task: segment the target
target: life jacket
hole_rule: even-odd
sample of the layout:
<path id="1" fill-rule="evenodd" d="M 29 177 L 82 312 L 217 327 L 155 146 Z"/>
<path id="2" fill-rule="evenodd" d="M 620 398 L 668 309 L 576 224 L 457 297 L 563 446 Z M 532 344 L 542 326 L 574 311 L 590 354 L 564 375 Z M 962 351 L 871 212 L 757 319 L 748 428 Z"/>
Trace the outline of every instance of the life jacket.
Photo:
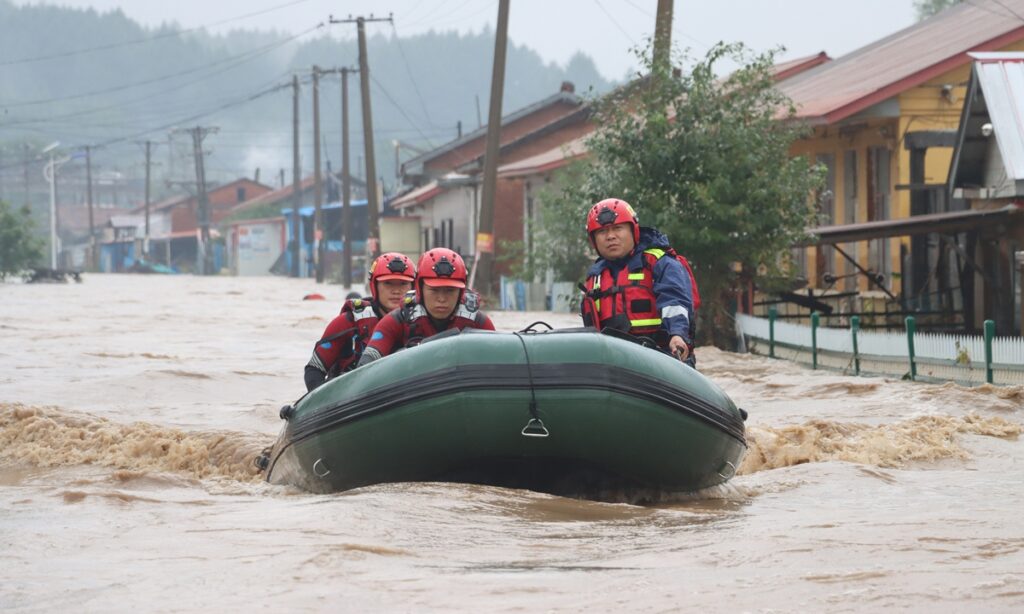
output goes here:
<path id="1" fill-rule="evenodd" d="M 414 295 L 407 295 L 398 314 L 398 320 L 406 329 L 406 340 L 405 347 L 411 347 L 419 344 L 422 340 L 446 330 L 472 328 L 478 327 L 483 321 L 483 315 L 480 311 L 479 295 L 475 292 L 467 289 L 463 293 L 458 305 L 452 316 L 448 318 L 449 325 L 441 330 L 437 327 L 423 305 L 416 300 Z"/>
<path id="2" fill-rule="evenodd" d="M 643 251 L 640 260 L 640 269 L 631 269 L 627 265 L 617 272 L 613 280 L 611 269 L 605 267 L 596 275 L 589 278 L 586 285 L 580 284 L 585 296 L 581 307 L 584 324 L 598 329 L 611 328 L 634 335 L 652 337 L 659 346 L 667 346 L 668 338 L 661 326 L 662 320 L 653 289 L 653 267 L 657 261 L 666 256 L 673 257 L 682 264 L 691 282 L 693 313 L 689 314 L 691 336 L 696 320 L 696 311 L 700 304 L 699 294 L 694 276 L 687 260 L 672 248 L 652 247 Z"/>
<path id="3" fill-rule="evenodd" d="M 339 312 L 352 322 L 352 326 L 346 330 L 319 340 L 316 345 L 335 342 L 346 343 L 351 343 L 351 353 L 347 355 L 341 355 L 334 365 L 328 365 L 328 376 L 333 377 L 341 373 L 354 369 L 369 341 L 371 333 L 381 317 L 378 311 L 378 306 L 374 298 L 367 297 L 347 300 Z"/>

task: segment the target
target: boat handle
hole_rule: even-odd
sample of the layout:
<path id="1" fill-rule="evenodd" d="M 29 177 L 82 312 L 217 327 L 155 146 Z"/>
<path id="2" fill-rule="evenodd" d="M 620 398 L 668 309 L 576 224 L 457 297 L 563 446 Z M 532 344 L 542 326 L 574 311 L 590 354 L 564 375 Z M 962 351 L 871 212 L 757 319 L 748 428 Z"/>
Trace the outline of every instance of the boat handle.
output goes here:
<path id="1" fill-rule="evenodd" d="M 729 475 L 725 475 L 720 470 L 718 473 L 719 476 L 726 480 L 730 479 L 736 475 L 737 467 L 731 462 L 726 460 L 725 465 L 732 469 Z"/>
<path id="2" fill-rule="evenodd" d="M 330 471 L 319 457 L 314 463 L 312 468 L 313 472 L 317 477 L 322 478 L 328 475 Z M 318 466 L 323 468 L 323 472 L 318 470 Z"/>
<path id="3" fill-rule="evenodd" d="M 539 418 L 531 418 L 521 432 L 522 435 L 528 437 L 539 437 L 543 438 L 549 436 L 549 432 L 542 422 Z"/>

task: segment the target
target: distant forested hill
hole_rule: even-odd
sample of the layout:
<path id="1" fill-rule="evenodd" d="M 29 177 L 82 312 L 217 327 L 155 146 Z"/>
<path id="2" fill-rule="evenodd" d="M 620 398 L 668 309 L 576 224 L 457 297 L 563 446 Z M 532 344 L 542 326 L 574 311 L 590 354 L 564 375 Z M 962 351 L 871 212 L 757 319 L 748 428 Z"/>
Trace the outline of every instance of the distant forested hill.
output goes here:
<path id="1" fill-rule="evenodd" d="M 312 161 L 310 67 L 358 66 L 354 25 L 315 26 L 304 36 L 241 30 L 213 37 L 201 30 L 182 33 L 176 25 L 147 30 L 118 11 L 105 13 L 44 5 L 19 6 L 0 0 L 0 195 L 12 200 L 23 187 L 21 166 L 15 164 L 26 154 L 57 140 L 69 148 L 101 144 L 94 154 L 94 172 L 135 185 L 142 176 L 141 140 L 157 141 L 155 177 L 161 192 L 169 189 L 163 179 L 192 179 L 191 145 L 185 134 L 172 135 L 171 129 L 202 125 L 220 128 L 203 143 L 210 155 L 208 175 L 216 181 L 254 173 L 259 166 L 263 182 L 275 184 L 281 167 L 291 176 L 291 87 L 258 96 L 298 74 L 303 81 L 300 105 L 303 167 L 309 173 Z M 490 31 L 465 35 L 436 32 L 396 40 L 389 24 L 370 24 L 368 40 L 378 172 L 387 179 L 394 176 L 394 139 L 418 147 L 436 146 L 455 138 L 459 120 L 467 132 L 477 127 L 477 96 L 482 117 L 486 118 L 494 40 Z M 511 42 L 508 51 L 504 106 L 506 114 L 556 92 L 562 81 L 573 81 L 579 93 L 610 88 L 588 57 L 578 55 L 565 67 L 545 63 L 536 52 Z M 336 169 L 340 162 L 340 89 L 338 76 L 322 77 L 321 106 L 325 154 Z M 358 76 L 349 79 L 350 127 L 354 165 L 359 161 L 362 147 Z M 71 180 L 81 172 L 81 160 L 73 160 L 64 175 Z M 30 180 L 30 192 L 46 189 L 34 171 Z"/>

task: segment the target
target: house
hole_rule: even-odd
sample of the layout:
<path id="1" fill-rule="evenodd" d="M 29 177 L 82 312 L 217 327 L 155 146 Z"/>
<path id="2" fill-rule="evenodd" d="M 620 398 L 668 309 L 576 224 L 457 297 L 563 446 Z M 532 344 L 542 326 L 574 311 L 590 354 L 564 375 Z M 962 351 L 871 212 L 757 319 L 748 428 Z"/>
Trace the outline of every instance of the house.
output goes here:
<path id="1" fill-rule="evenodd" d="M 401 165 L 403 182 L 413 187 L 388 202 L 389 208 L 400 215 L 420 218 L 423 250 L 438 246 L 450 247 L 468 258 L 474 255 L 487 126 L 410 160 Z M 575 93 L 571 83 L 565 82 L 556 94 L 503 117 L 500 135 L 499 166 L 519 162 L 559 147 L 592 131 L 591 107 Z M 527 205 L 526 182 L 518 177 L 512 177 L 496 185 L 494 212 L 496 255 L 499 260 L 505 243 L 523 241 L 523 216 Z M 498 263 L 498 273 L 509 265 Z"/>
<path id="2" fill-rule="evenodd" d="M 174 196 L 149 206 L 150 224 L 150 253 L 153 260 L 163 264 L 188 270 L 194 270 L 199 253 L 200 227 L 197 196 L 187 194 Z M 218 225 L 227 217 L 235 206 L 256 196 L 270 192 L 272 188 L 246 178 L 241 178 L 229 183 L 208 189 L 207 194 L 211 227 Z M 146 207 L 142 205 L 132 210 L 133 215 L 144 215 Z M 161 232 L 154 232 L 154 219 Z M 211 236 L 218 234 L 215 229 L 211 228 Z M 220 254 L 214 259 L 220 261 L 224 254 Z"/>
<path id="3" fill-rule="evenodd" d="M 817 239 L 794 250 L 794 262 L 807 278 L 812 293 L 854 296 L 859 303 L 848 301 L 843 310 L 881 309 L 897 316 L 908 313 L 939 312 L 951 316 L 957 308 L 943 298 L 949 292 L 948 251 L 926 233 L 916 231 L 928 223 L 915 224 L 913 218 L 964 210 L 969 206 L 946 191 L 954 138 L 967 92 L 973 51 L 1024 51 L 1024 24 L 1006 12 L 1024 13 L 1024 0 L 980 0 L 959 4 L 932 17 L 850 53 L 779 81 L 779 89 L 794 101 L 798 119 L 808 123 L 814 133 L 792 146 L 793 155 L 804 155 L 828 169 L 827 184 L 819 200 L 823 227 L 811 230 Z M 844 232 L 842 226 L 855 227 L 856 232 Z M 890 220 L 892 225 L 869 225 Z"/>
<path id="4" fill-rule="evenodd" d="M 229 266 L 232 274 L 238 276 L 253 276 L 268 275 L 279 261 L 287 246 L 286 222 L 283 217 L 247 219 L 228 222 L 226 236 Z"/>
<path id="5" fill-rule="evenodd" d="M 959 278 L 965 318 L 973 328 L 980 328 L 984 319 L 995 320 L 997 334 L 1023 334 L 1022 295 L 1024 291 L 1024 114 L 1024 53 L 972 53 L 973 64 L 950 167 L 948 189 L 952 196 L 967 201 L 969 213 L 979 222 L 967 232 L 961 253 L 956 254 L 966 263 Z"/>
<path id="6" fill-rule="evenodd" d="M 232 272 L 237 275 L 264 275 L 276 272 L 284 274 L 292 270 L 292 254 L 286 249 L 293 236 L 298 236 L 300 253 L 299 262 L 299 276 L 313 275 L 312 258 L 314 247 L 315 176 L 309 175 L 299 182 L 299 212 L 302 223 L 296 226 L 293 221 L 294 186 L 290 184 L 261 194 L 232 207 L 223 223 L 228 236 L 228 255 Z M 325 274 L 330 278 L 340 270 L 343 250 L 340 192 L 340 173 L 325 173 L 322 212 L 325 241 Z M 368 232 L 368 226 L 364 180 L 350 176 L 351 193 L 353 245 L 357 257 L 362 257 Z M 269 248 L 276 251 L 268 264 L 264 262 L 263 250 L 269 245 L 274 246 L 276 228 L 284 232 L 279 246 Z"/>

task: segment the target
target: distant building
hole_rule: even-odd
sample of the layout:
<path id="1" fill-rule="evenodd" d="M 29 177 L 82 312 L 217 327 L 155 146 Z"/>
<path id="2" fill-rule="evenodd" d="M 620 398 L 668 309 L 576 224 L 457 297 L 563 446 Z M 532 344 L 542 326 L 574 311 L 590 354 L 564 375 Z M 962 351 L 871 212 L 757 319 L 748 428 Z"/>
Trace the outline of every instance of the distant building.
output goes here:
<path id="1" fill-rule="evenodd" d="M 200 233 L 198 199 L 195 195 L 186 194 L 174 196 L 150 205 L 150 240 L 149 251 L 151 260 L 182 270 L 195 270 L 199 251 Z M 216 228 L 231 212 L 239 204 L 272 191 L 269 187 L 246 178 L 242 178 L 226 184 L 208 189 L 207 196 L 210 212 L 211 236 L 219 236 Z M 145 216 L 145 205 L 132 209 L 132 215 Z M 214 260 L 219 261 L 224 258 L 221 252 Z M 223 247 L 214 247 L 215 253 Z"/>
<path id="2" fill-rule="evenodd" d="M 469 261 L 476 253 L 475 247 L 487 127 L 478 130 L 401 164 L 403 182 L 412 187 L 389 201 L 389 207 L 401 215 L 420 218 L 423 250 L 442 245 L 458 251 Z M 503 117 L 498 166 L 519 162 L 563 145 L 591 132 L 594 128 L 590 120 L 592 109 L 576 94 L 571 83 L 565 82 L 558 93 Z M 498 181 L 494 207 L 495 255 L 500 258 L 504 242 L 524 240 L 524 213 L 528 208 L 529 183 L 520 177 L 511 175 Z M 497 264 L 499 274 L 510 265 Z"/>

